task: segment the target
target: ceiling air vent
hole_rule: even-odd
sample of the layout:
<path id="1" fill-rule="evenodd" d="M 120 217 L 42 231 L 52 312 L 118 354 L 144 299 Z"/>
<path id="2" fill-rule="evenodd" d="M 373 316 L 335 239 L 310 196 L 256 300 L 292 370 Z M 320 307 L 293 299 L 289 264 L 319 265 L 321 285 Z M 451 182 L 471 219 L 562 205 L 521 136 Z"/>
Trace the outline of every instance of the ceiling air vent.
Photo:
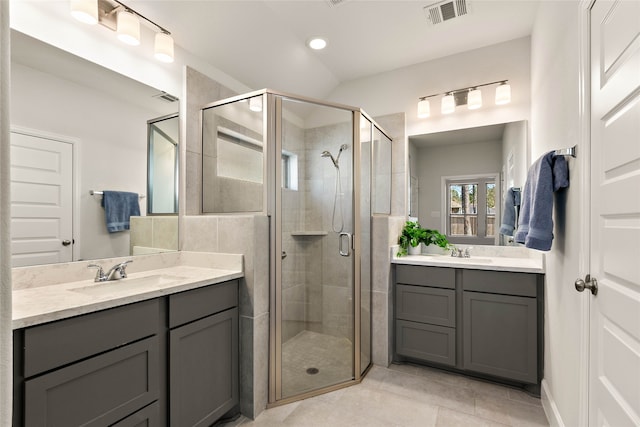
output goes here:
<path id="1" fill-rule="evenodd" d="M 460 16 L 468 14 L 468 7 L 467 0 L 446 0 L 441 2 L 435 3 L 428 6 L 424 7 L 425 14 L 428 21 L 432 26 Z"/>
<path id="2" fill-rule="evenodd" d="M 349 0 L 326 0 L 329 6 L 332 7 L 340 5 Z"/>
<path id="3" fill-rule="evenodd" d="M 163 91 L 155 95 L 153 95 L 153 97 L 159 99 L 169 102 L 175 102 L 179 100 L 177 97 L 166 92 Z"/>

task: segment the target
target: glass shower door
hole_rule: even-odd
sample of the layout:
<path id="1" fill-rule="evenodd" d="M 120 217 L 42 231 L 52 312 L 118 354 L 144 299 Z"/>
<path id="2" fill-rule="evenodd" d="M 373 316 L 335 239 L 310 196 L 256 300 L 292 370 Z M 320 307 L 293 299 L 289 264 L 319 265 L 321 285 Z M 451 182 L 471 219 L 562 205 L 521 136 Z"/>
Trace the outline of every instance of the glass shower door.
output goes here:
<path id="1" fill-rule="evenodd" d="M 280 183 L 280 193 L 276 200 L 276 236 L 281 241 L 276 250 L 281 253 L 280 265 L 276 267 L 276 275 L 280 282 L 276 294 L 276 309 L 280 331 L 276 338 L 276 376 L 276 399 L 280 400 L 301 395 L 354 379 L 354 353 L 356 334 L 354 328 L 354 276 L 355 258 L 352 239 L 354 231 L 354 179 L 353 112 L 282 97 L 276 112 L 276 123 L 281 123 L 276 138 L 280 142 L 276 178 Z M 302 119 L 316 114 L 336 116 L 331 125 L 307 127 Z"/>

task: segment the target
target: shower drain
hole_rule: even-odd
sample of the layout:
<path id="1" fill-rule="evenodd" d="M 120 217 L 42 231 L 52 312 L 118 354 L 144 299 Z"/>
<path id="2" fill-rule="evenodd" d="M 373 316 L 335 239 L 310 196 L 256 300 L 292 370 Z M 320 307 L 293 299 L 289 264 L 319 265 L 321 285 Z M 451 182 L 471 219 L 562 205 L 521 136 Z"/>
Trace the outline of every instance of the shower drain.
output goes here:
<path id="1" fill-rule="evenodd" d="M 314 375 L 318 373 L 320 369 L 313 367 L 306 369 L 306 373 L 310 375 Z"/>

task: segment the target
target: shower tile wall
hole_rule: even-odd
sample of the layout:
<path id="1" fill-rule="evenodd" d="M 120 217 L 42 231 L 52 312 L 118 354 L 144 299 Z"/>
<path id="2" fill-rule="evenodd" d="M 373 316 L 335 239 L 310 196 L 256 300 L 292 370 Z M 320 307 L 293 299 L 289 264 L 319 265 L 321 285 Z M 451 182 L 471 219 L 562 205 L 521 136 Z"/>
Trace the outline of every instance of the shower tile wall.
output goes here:
<path id="1" fill-rule="evenodd" d="M 283 249 L 288 255 L 283 261 L 283 341 L 290 339 L 304 330 L 308 330 L 352 339 L 352 327 L 353 321 L 350 258 L 340 257 L 338 253 L 338 234 L 332 231 L 332 220 L 336 170 L 329 159 L 320 157 L 323 150 L 328 150 L 336 153 L 341 144 L 348 144 L 350 148 L 342 154 L 340 163 L 342 179 L 345 232 L 352 229 L 351 211 L 351 192 L 347 190 L 352 187 L 352 167 L 351 124 L 347 123 L 304 130 L 286 121 L 283 127 L 283 149 L 296 154 L 300 165 L 297 191 L 285 189 L 282 196 L 283 212 Z M 327 235 L 291 236 L 292 232 L 309 232 L 326 231 Z"/>

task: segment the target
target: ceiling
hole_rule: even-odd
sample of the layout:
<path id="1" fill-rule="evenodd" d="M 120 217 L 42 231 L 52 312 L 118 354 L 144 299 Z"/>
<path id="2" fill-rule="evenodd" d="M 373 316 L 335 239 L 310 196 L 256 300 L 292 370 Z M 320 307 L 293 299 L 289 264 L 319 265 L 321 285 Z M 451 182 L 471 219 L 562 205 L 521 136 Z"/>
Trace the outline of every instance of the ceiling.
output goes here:
<path id="1" fill-rule="evenodd" d="M 423 8 L 436 2 L 432 0 L 234 0 L 230 1 L 216 0 L 126 0 L 126 4 L 171 32 L 177 45 L 200 57 L 252 89 L 268 88 L 326 99 L 341 83 L 389 71 L 438 58 L 530 35 L 539 0 L 468 0 L 469 14 L 433 26 L 429 24 Z M 328 39 L 328 47 L 322 51 L 313 51 L 305 46 L 306 39 L 318 34 Z"/>

